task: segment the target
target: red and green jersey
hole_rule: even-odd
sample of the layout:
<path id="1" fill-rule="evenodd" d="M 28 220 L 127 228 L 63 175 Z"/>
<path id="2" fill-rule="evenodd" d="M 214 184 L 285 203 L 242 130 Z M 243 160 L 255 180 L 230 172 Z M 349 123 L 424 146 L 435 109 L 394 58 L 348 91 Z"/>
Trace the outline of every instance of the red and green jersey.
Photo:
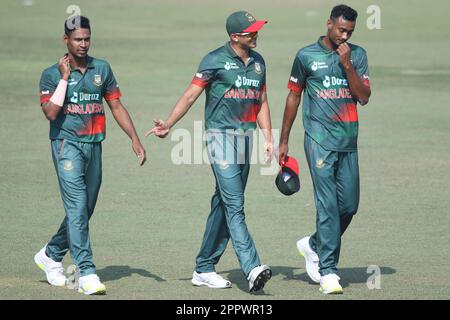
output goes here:
<path id="1" fill-rule="evenodd" d="M 351 94 L 346 74 L 339 62 L 339 55 L 325 46 L 323 42 L 323 36 L 317 42 L 299 50 L 295 57 L 288 85 L 289 90 L 299 93 L 303 91 L 303 124 L 307 134 L 325 149 L 335 151 L 355 151 L 357 147 L 358 124 L 357 101 Z M 366 85 L 370 87 L 367 57 L 364 49 L 350 43 L 351 53 L 351 61 L 356 71 Z"/>
<path id="2" fill-rule="evenodd" d="M 211 52 L 205 56 L 201 62 L 197 72 L 192 81 L 192 83 L 201 87 L 205 88 L 206 95 L 205 112 L 205 126 L 206 130 L 217 130 L 221 131 L 229 129 L 239 130 L 256 129 L 256 121 L 261 105 L 262 94 L 266 89 L 266 73 L 265 62 L 261 55 L 251 49 L 249 52 L 249 59 L 247 67 L 231 47 L 229 43 L 223 46 Z"/>
<path id="3" fill-rule="evenodd" d="M 118 85 L 115 79 L 109 63 L 103 60 L 88 57 L 88 63 L 86 71 L 83 75 L 80 70 L 71 68 L 66 95 L 63 107 L 54 121 L 50 121 L 50 139 L 64 139 L 90 143 L 103 141 L 106 135 L 105 114 L 102 101 L 118 99 L 121 95 Z M 40 101 L 41 105 L 49 101 L 55 90 L 61 78 L 57 63 L 43 71 L 40 82 Z"/>

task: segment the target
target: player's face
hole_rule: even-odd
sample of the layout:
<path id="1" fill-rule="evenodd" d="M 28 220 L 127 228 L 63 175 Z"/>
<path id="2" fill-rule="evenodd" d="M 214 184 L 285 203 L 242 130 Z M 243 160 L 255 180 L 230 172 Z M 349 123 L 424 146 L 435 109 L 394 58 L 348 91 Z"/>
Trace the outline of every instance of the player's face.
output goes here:
<path id="1" fill-rule="evenodd" d="M 71 55 L 77 58 L 81 59 L 86 57 L 90 46 L 90 30 L 85 28 L 80 28 L 72 32 L 69 37 L 64 36 L 64 40 L 67 45 L 68 50 Z"/>
<path id="2" fill-rule="evenodd" d="M 351 21 L 345 20 L 342 16 L 335 19 L 329 19 L 327 23 L 328 31 L 328 37 L 334 46 L 337 47 L 341 44 L 347 42 L 350 38 L 355 28 L 356 21 Z"/>
<path id="3" fill-rule="evenodd" d="M 257 45 L 258 32 L 253 32 L 251 33 L 247 33 L 241 34 L 237 33 L 232 36 L 235 41 L 237 41 L 242 48 L 248 48 L 246 49 L 255 48 Z"/>

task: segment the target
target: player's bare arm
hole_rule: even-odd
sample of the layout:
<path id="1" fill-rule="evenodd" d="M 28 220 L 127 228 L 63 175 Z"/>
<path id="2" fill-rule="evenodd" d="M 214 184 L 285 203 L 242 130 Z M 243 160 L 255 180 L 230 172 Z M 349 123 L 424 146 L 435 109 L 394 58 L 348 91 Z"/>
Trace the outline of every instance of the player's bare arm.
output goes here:
<path id="1" fill-rule="evenodd" d="M 47 103 L 42 104 L 42 110 L 47 119 L 53 122 L 57 117 L 61 109 L 63 103 L 60 105 L 55 103 L 55 94 L 62 96 L 62 99 L 64 99 L 65 91 L 65 88 L 58 88 L 61 90 L 56 90 L 50 101 L 46 102 Z M 67 54 L 58 60 L 58 68 L 61 75 L 61 80 L 66 81 L 65 85 L 67 86 L 67 81 L 70 75 L 70 67 L 69 58 Z M 63 90 L 64 92 L 59 92 Z"/>
<path id="2" fill-rule="evenodd" d="M 134 152 L 139 159 L 140 167 L 146 162 L 146 152 L 140 141 L 130 116 L 128 112 L 119 99 L 112 100 L 106 100 L 116 121 L 122 129 L 130 138 L 132 142 L 132 148 Z"/>
<path id="3" fill-rule="evenodd" d="M 283 163 L 288 153 L 289 148 L 288 147 L 289 137 L 292 126 L 297 114 L 298 109 L 301 99 L 301 92 L 297 93 L 291 90 L 287 96 L 286 101 L 283 119 L 282 129 L 280 137 L 279 150 L 279 160 L 278 158 L 279 163 Z"/>
<path id="4" fill-rule="evenodd" d="M 159 119 L 154 119 L 154 127 L 145 134 L 146 137 L 152 134 L 161 138 L 165 138 L 168 134 L 171 127 L 175 125 L 187 112 L 201 94 L 203 91 L 205 89 L 194 84 L 190 84 L 183 94 L 180 98 L 175 105 L 166 121 Z"/>
<path id="5" fill-rule="evenodd" d="M 264 91 L 262 94 L 261 104 L 261 108 L 258 114 L 257 119 L 258 125 L 263 132 L 265 139 L 264 149 L 265 153 L 265 161 L 266 163 L 271 161 L 273 152 L 273 143 L 272 130 L 270 112 L 269 106 L 268 104 L 267 93 Z"/>
<path id="6" fill-rule="evenodd" d="M 350 91 L 353 97 L 355 97 L 360 104 L 363 105 L 367 104 L 371 93 L 371 91 L 369 87 L 365 85 L 358 75 L 350 59 L 351 50 L 350 46 L 346 43 L 341 43 L 336 50 L 339 55 L 339 62 L 343 67 L 348 79 Z"/>

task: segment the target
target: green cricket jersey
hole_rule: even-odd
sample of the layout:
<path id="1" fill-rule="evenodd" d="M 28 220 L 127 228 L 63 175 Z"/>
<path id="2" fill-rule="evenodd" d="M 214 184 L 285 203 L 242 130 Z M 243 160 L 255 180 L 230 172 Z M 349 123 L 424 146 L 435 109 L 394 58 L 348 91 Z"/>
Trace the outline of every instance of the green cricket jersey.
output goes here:
<path id="1" fill-rule="evenodd" d="M 247 67 L 232 48 L 228 42 L 227 44 L 211 52 L 205 56 L 201 62 L 197 72 L 192 81 L 192 83 L 206 89 L 205 120 L 205 126 L 206 130 L 217 130 L 222 131 L 228 129 L 240 129 L 244 130 L 256 128 L 256 121 L 261 105 L 261 98 L 266 89 L 266 75 L 265 62 L 261 55 L 251 49 L 249 52 L 249 61 Z"/>
<path id="2" fill-rule="evenodd" d="M 358 124 L 357 103 L 356 99 L 351 95 L 347 78 L 345 72 L 339 62 L 339 55 L 325 46 L 323 42 L 323 36 L 317 42 L 299 50 L 295 57 L 288 85 L 289 90 L 299 93 L 303 91 L 303 123 L 306 133 L 325 149 L 335 151 L 357 151 Z M 351 53 L 351 61 L 356 71 L 366 86 L 370 86 L 367 57 L 364 49 L 350 43 Z"/>
<path id="3" fill-rule="evenodd" d="M 112 100 L 117 99 L 122 95 L 115 79 L 109 63 L 103 60 L 88 57 L 88 63 L 86 71 L 83 75 L 80 70 L 71 68 L 71 70 L 63 108 L 54 121 L 50 121 L 50 139 L 64 139 L 90 143 L 104 141 L 106 132 L 105 119 L 105 114 L 102 100 Z M 40 82 L 40 99 L 41 105 L 49 101 L 55 90 L 61 78 L 57 63 L 43 71 Z"/>

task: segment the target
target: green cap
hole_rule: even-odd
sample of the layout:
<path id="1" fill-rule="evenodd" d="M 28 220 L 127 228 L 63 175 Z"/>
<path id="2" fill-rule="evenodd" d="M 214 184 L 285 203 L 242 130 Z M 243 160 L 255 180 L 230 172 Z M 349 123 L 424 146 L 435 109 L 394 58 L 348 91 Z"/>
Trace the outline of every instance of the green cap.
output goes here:
<path id="1" fill-rule="evenodd" d="M 234 33 L 245 33 L 256 32 L 260 30 L 263 26 L 263 25 L 267 23 L 267 20 L 256 20 L 253 15 L 246 11 L 239 11 L 233 13 L 227 18 L 226 25 L 226 29 L 228 34 L 230 35 Z"/>

